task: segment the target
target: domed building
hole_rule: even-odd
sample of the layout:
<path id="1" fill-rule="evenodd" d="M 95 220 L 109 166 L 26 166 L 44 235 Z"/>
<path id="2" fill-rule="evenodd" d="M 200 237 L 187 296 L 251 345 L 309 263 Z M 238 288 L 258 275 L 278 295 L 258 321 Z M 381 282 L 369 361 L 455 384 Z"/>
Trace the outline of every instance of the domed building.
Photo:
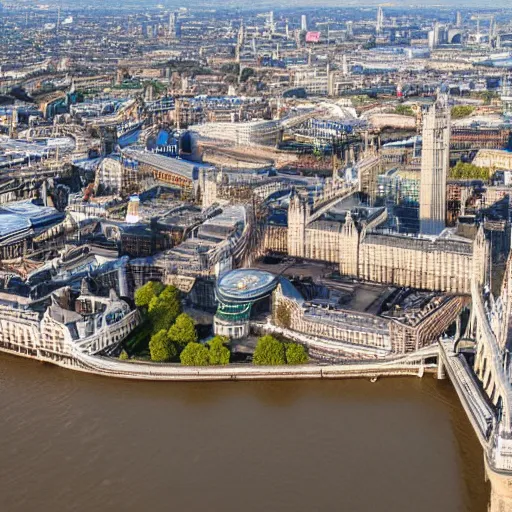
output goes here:
<path id="1" fill-rule="evenodd" d="M 295 298 L 303 300 L 298 291 L 284 278 L 265 271 L 254 269 L 238 269 L 226 273 L 218 280 L 215 292 L 218 303 L 218 308 L 214 320 L 214 331 L 216 335 L 222 335 L 234 339 L 239 339 L 248 335 L 250 319 L 256 314 L 271 311 L 271 296 L 278 285 L 284 281 L 288 286 L 283 287 L 289 289 L 293 288 Z"/>

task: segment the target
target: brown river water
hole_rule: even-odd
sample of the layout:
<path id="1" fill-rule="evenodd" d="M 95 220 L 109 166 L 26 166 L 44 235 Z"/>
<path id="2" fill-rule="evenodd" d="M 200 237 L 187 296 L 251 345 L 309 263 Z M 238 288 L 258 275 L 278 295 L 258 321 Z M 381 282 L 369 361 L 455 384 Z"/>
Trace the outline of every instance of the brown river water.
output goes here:
<path id="1" fill-rule="evenodd" d="M 157 383 L 125 381 L 87 375 L 0 354 L 0 512 L 31 512 L 231 511 L 439 512 L 486 512 L 490 489 L 484 482 L 482 450 L 449 381 L 436 381 L 431 375 L 419 378 L 382 379 L 373 384 L 366 380 L 198 383 Z"/>

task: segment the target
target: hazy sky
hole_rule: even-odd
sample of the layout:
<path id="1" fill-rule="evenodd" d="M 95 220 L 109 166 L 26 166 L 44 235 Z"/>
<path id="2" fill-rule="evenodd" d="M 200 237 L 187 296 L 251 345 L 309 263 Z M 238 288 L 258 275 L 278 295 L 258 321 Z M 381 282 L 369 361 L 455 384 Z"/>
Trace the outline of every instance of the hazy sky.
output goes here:
<path id="1" fill-rule="evenodd" d="M 189 0 L 185 3 L 179 0 L 125 0 L 121 3 L 117 0 L 62 0 L 17 0 L 26 3 L 57 5 L 61 3 L 67 6 L 74 6 L 82 8 L 86 5 L 105 6 L 139 5 L 153 7 L 159 4 L 166 6 L 170 5 L 177 6 L 188 6 L 193 7 L 199 5 L 213 7 L 225 7 L 254 8 L 271 6 L 275 9 L 279 8 L 297 6 L 337 6 L 342 7 L 380 5 L 396 8 L 405 7 L 427 7 L 438 6 L 446 8 L 451 6 L 460 7 L 488 9 L 507 8 L 512 9 L 512 2 L 507 0 L 406 0 L 391 2 L 385 2 L 381 0 L 292 0 L 288 1 L 278 0 L 253 0 L 249 2 L 242 0 Z M 4 0 L 6 4 L 10 0 Z"/>

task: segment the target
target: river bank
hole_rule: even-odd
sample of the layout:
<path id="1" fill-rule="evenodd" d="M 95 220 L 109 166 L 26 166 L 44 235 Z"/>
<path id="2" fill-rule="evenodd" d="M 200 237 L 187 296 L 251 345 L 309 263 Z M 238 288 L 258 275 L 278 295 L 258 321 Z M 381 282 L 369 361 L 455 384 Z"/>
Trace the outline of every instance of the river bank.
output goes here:
<path id="1" fill-rule="evenodd" d="M 434 364 L 423 364 L 421 360 L 432 355 L 430 350 L 392 360 L 328 365 L 324 363 L 292 366 L 256 366 L 249 364 L 232 364 L 224 366 L 189 367 L 176 364 L 156 363 L 136 361 L 122 361 L 117 359 L 98 356 L 92 356 L 76 351 L 73 360 L 49 360 L 0 348 L 1 352 L 59 366 L 68 369 L 93 374 L 123 379 L 138 380 L 173 381 L 217 381 L 250 380 L 307 380 L 351 378 L 368 378 L 372 379 L 387 376 L 422 376 L 425 372 L 434 373 L 438 366 Z"/>

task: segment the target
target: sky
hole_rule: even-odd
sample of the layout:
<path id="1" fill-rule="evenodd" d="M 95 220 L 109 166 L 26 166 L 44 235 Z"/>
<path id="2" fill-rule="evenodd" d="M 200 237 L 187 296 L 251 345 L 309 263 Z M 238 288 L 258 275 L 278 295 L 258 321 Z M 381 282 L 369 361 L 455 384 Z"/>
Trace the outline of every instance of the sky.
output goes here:
<path id="1" fill-rule="evenodd" d="M 446 8 L 450 7 L 490 9 L 508 8 L 512 10 L 512 2 L 508 0 L 402 0 L 391 2 L 384 2 L 380 0 L 291 0 L 287 1 L 281 0 L 253 0 L 249 2 L 242 0 L 189 0 L 186 5 L 192 7 L 196 6 L 223 7 L 256 8 L 260 7 L 264 8 L 271 7 L 275 9 L 286 7 L 303 6 L 307 7 L 322 6 L 356 7 L 381 5 L 394 8 L 407 7 L 427 7 L 438 6 Z M 136 5 L 153 7 L 159 4 L 166 6 L 172 5 L 180 7 L 185 4 L 179 0 L 124 0 L 121 5 L 118 0 L 62 0 L 16 0 L 21 3 L 55 5 L 62 3 L 67 6 L 83 7 L 85 4 L 97 6 L 103 6 Z M 5 4 L 13 0 L 4 0 Z"/>

